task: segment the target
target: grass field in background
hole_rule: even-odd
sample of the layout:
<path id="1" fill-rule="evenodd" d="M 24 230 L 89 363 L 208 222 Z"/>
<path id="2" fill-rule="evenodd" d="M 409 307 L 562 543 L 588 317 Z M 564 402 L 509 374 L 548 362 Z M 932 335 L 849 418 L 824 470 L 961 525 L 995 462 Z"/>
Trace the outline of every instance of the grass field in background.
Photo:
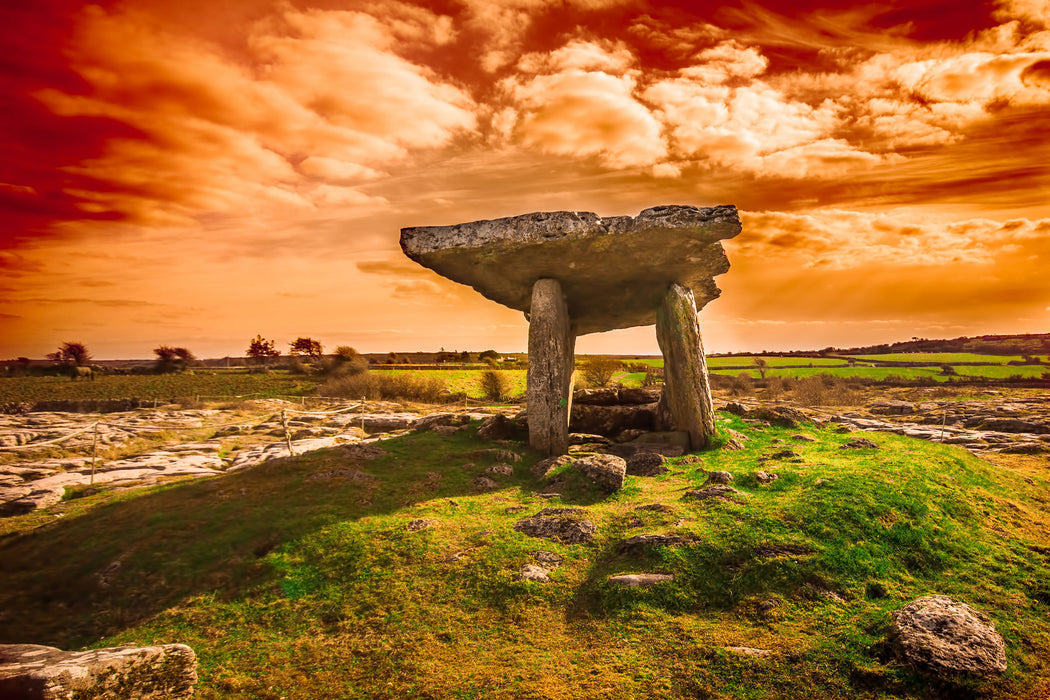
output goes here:
<path id="1" fill-rule="evenodd" d="M 670 460 L 671 472 L 657 477 L 627 477 L 624 488 L 609 496 L 598 491 L 572 466 L 561 467 L 559 497 L 538 499 L 528 468 L 538 457 L 528 452 L 495 492 L 478 492 L 472 480 L 500 458 L 470 430 L 447 437 L 420 432 L 381 443 L 388 455 L 370 463 L 353 460 L 339 447 L 267 463 L 249 470 L 134 492 L 104 491 L 4 522 L 0 559 L 0 642 L 38 643 L 70 649 L 180 642 L 196 650 L 199 679 L 194 698 L 483 698 L 487 699 L 776 698 L 1034 698 L 1050 688 L 1050 529 L 1046 474 L 1030 479 L 982 461 L 960 449 L 886 434 L 868 434 L 882 449 L 839 449 L 851 437 L 805 423 L 800 429 L 762 428 L 725 415 L 718 424 L 750 437 L 742 451 L 704 451 L 699 465 Z M 892 612 L 920 595 L 951 595 L 990 616 L 1006 641 L 1009 669 L 997 680 L 932 683 L 881 650 Z M 598 528 L 594 542 L 572 546 L 515 532 L 515 522 L 547 507 L 583 507 Z M 684 501 L 683 489 L 702 485 L 706 470 L 729 470 L 741 495 L 735 500 Z M 565 558 L 546 584 L 514 579 L 535 550 L 548 550 Z M 627 572 L 671 573 L 673 581 L 644 589 L 614 587 L 606 577 Z M 682 534 L 686 544 L 623 551 L 621 540 L 648 532 Z M 759 462 L 762 456 L 789 446 L 801 456 L 801 464 Z M 767 648 L 776 659 L 750 659 L 726 647 Z M 781 479 L 760 487 L 752 474 L 759 464 Z M 331 477 L 340 471 L 366 471 L 373 480 Z M 420 518 L 433 526 L 414 533 L 406 526 Z M 667 512 L 635 509 L 653 503 L 666 504 Z M 777 603 L 767 614 L 759 611 L 764 600 Z M 792 439 L 800 431 L 813 442 Z"/>

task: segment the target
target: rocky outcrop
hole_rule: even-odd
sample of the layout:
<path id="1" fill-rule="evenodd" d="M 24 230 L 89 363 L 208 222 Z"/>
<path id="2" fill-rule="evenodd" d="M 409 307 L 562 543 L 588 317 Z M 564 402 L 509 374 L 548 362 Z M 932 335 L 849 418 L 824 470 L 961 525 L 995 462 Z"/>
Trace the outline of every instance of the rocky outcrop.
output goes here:
<path id="1" fill-rule="evenodd" d="M 592 541 L 597 529 L 593 522 L 586 517 L 588 514 L 586 510 L 577 508 L 545 508 L 532 517 L 520 521 L 514 526 L 515 530 L 531 537 L 553 539 L 561 541 L 567 544 L 578 544 Z"/>
<path id="2" fill-rule="evenodd" d="M 133 698 L 137 700 L 179 700 L 190 697 L 197 678 L 195 653 L 187 646 L 178 644 L 144 647 L 121 647 L 79 652 L 67 652 L 50 647 L 26 644 L 0 645 L 0 696 L 6 700 L 66 700 L 76 698 Z"/>
<path id="3" fill-rule="evenodd" d="M 901 658 L 926 671 L 939 675 L 970 675 L 980 677 L 989 677 L 1003 673 L 1007 667 L 1004 642 L 988 616 L 950 597 L 935 595 L 922 597 L 909 603 L 892 615 L 893 626 L 888 640 Z"/>

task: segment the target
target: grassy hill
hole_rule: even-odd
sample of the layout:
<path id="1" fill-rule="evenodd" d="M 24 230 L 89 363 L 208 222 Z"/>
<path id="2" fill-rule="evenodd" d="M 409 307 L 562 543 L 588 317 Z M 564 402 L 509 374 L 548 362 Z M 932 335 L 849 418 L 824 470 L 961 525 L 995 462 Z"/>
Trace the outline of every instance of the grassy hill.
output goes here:
<path id="1" fill-rule="evenodd" d="M 538 457 L 517 446 L 523 459 L 495 491 L 480 493 L 473 480 L 503 457 L 470 430 L 449 437 L 423 432 L 384 442 L 386 456 L 362 462 L 338 447 L 219 477 L 134 492 L 106 492 L 65 501 L 56 509 L 0 521 L 0 642 L 40 643 L 67 648 L 183 642 L 199 654 L 198 698 L 815 698 L 968 697 L 1031 698 L 1050 692 L 1050 527 L 1048 482 L 988 464 L 959 449 L 890 435 L 869 435 L 881 449 L 840 449 L 852 436 L 808 424 L 799 429 L 761 427 L 728 415 L 721 423 L 750 437 L 742 451 L 705 451 L 697 463 L 671 459 L 672 472 L 658 477 L 628 477 L 625 488 L 609 497 L 594 489 L 571 466 L 561 468 L 558 497 L 542 498 L 528 468 Z M 952 595 L 988 614 L 1006 640 L 1009 670 L 996 681 L 933 682 L 897 662 L 881 644 L 893 611 L 920 595 Z M 585 507 L 599 530 L 593 543 L 574 545 L 524 536 L 513 525 L 546 506 Z M 704 470 L 727 470 L 743 495 L 736 500 L 682 500 L 684 490 L 704 483 Z M 537 549 L 565 558 L 546 584 L 514 579 Z M 607 576 L 627 572 L 673 573 L 675 580 L 644 589 L 614 587 Z M 620 542 L 642 533 L 675 533 L 689 540 L 678 546 L 623 551 Z M 770 649 L 772 658 L 746 657 L 728 647 Z M 753 476 L 760 468 L 780 475 L 771 485 L 760 486 Z M 430 527 L 412 532 L 410 521 L 432 520 Z M 788 448 L 799 455 L 765 459 Z M 666 511 L 636 508 L 664 503 Z"/>

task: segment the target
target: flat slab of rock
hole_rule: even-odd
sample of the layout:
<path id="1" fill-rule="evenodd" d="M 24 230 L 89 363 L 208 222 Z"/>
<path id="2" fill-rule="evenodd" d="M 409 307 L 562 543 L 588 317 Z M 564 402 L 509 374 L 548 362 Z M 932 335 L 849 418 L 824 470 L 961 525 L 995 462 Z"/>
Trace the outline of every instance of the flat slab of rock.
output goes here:
<path id="1" fill-rule="evenodd" d="M 533 285 L 541 277 L 560 280 L 578 335 L 656 323 L 655 312 L 670 283 L 678 283 L 693 289 L 698 309 L 720 293 L 712 278 L 727 271 L 730 266 L 719 241 L 737 235 L 742 228 L 735 206 L 700 208 L 689 206 L 659 206 L 644 210 L 636 217 L 623 216 L 603 218 L 591 212 L 539 212 L 512 217 L 444 226 L 402 228 L 400 243 L 406 256 L 449 279 L 471 286 L 490 300 L 527 313 L 530 309 Z"/>
<path id="2" fill-rule="evenodd" d="M 611 584 L 629 587 L 648 587 L 660 583 L 672 581 L 674 577 L 668 574 L 642 573 L 640 574 L 626 574 L 610 576 L 607 581 Z"/>
<path id="3" fill-rule="evenodd" d="M 197 678 L 195 653 L 187 646 L 178 644 L 144 647 L 121 647 L 78 652 L 67 652 L 51 647 L 26 644 L 0 645 L 0 696 L 6 700 L 55 700 L 71 698 L 135 698 L 139 700 L 179 700 L 190 697 Z"/>
<path id="4" fill-rule="evenodd" d="M 892 614 L 893 627 L 890 634 L 890 641 L 904 659 L 923 669 L 939 675 L 965 674 L 981 677 L 988 677 L 1000 674 L 1007 669 L 1004 642 L 989 617 L 950 597 L 933 595 L 918 598 Z"/>

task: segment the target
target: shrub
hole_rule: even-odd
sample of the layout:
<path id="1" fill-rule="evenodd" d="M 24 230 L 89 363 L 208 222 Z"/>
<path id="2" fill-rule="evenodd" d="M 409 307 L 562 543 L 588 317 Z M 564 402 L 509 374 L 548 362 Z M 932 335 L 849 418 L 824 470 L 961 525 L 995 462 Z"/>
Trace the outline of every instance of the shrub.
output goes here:
<path id="1" fill-rule="evenodd" d="M 422 377 L 407 373 L 403 374 L 393 374 L 386 372 L 373 372 L 364 371 L 349 375 L 332 376 L 317 389 L 318 393 L 323 396 L 376 400 L 410 400 L 436 404 L 449 396 L 445 383 L 436 377 Z"/>
<path id="2" fill-rule="evenodd" d="M 745 396 L 754 394 L 754 383 L 751 375 L 747 372 L 742 372 L 731 378 L 729 389 L 731 395 L 738 396 Z"/>
<path id="3" fill-rule="evenodd" d="M 480 389 L 485 398 L 494 401 L 502 401 L 508 399 L 512 390 L 513 382 L 505 372 L 492 369 L 484 371 L 480 378 Z"/>
<path id="4" fill-rule="evenodd" d="M 643 379 L 643 386 L 652 386 L 658 383 L 662 383 L 665 377 L 664 368 L 658 367 L 646 366 L 644 370 L 645 375 Z"/>
<path id="5" fill-rule="evenodd" d="M 622 362 L 613 358 L 603 357 L 595 357 L 584 362 L 582 366 L 582 374 L 588 386 L 595 387 L 604 387 L 610 384 L 614 375 L 622 370 Z"/>

